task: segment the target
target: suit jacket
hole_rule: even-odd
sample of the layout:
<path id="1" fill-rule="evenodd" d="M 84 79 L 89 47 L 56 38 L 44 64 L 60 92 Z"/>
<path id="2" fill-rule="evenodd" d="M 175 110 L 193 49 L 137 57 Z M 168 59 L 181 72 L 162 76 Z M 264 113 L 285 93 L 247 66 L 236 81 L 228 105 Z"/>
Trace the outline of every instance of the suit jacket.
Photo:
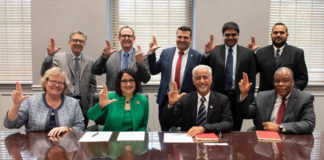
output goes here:
<path id="1" fill-rule="evenodd" d="M 114 91 L 115 87 L 115 82 L 118 74 L 121 70 L 121 50 L 119 51 L 114 53 L 107 58 L 106 58 L 102 55 L 96 60 L 91 70 L 93 74 L 100 75 L 104 73 L 106 73 L 106 84 L 108 88 L 109 91 Z M 134 48 L 134 53 L 132 57 L 131 56 L 131 61 L 129 66 L 128 68 L 132 69 L 136 72 L 137 76 L 141 82 L 147 83 L 150 80 L 151 76 L 148 68 L 147 59 L 144 60 L 141 64 L 137 64 L 135 57 L 136 50 Z"/>
<path id="2" fill-rule="evenodd" d="M 207 124 L 203 125 L 207 132 L 228 132 L 232 130 L 232 118 L 229 101 L 225 95 L 212 91 L 210 91 L 209 103 L 207 113 Z M 198 95 L 197 91 L 192 91 L 194 92 L 189 93 L 184 96 L 177 102 L 174 105 L 171 109 L 165 108 L 162 116 L 164 117 L 163 119 L 168 121 L 171 125 L 181 120 L 180 126 L 182 131 L 188 131 L 191 127 L 196 126 L 197 111 L 198 99 Z"/>
<path id="3" fill-rule="evenodd" d="M 123 123 L 123 119 L 125 110 L 125 98 L 124 96 L 120 96 L 114 92 L 112 93 L 108 93 L 109 99 L 116 99 L 117 101 L 110 104 L 104 107 L 103 111 L 101 109 L 98 102 L 96 105 L 89 109 L 88 114 L 88 118 L 94 121 L 96 121 L 101 118 L 104 117 L 105 121 L 104 127 L 101 129 L 104 131 L 124 131 L 122 123 Z M 130 101 L 132 118 L 133 122 L 133 126 L 132 127 L 133 131 L 146 131 L 147 127 L 149 110 L 147 98 L 144 96 L 139 94 L 135 94 Z"/>
<path id="4" fill-rule="evenodd" d="M 315 119 L 316 119 L 313 106 L 314 96 L 308 93 L 301 91 L 297 89 L 293 89 L 289 98 L 288 102 L 286 106 L 285 113 L 283 119 L 283 124 L 286 130 L 286 133 L 303 134 L 310 134 L 313 132 L 315 125 Z M 242 112 L 244 117 L 248 119 L 252 119 L 253 117 L 254 124 L 257 130 L 264 130 L 262 123 L 265 122 L 270 121 L 271 114 L 276 100 L 277 94 L 275 90 L 259 92 L 253 103 L 249 105 L 246 101 L 241 102 L 241 107 L 243 110 Z"/>
<path id="5" fill-rule="evenodd" d="M 239 45 L 237 45 L 237 57 L 235 73 L 235 89 L 236 97 L 239 97 L 240 93 L 239 87 L 238 84 L 242 78 L 243 76 L 243 72 L 247 73 L 249 78 L 249 81 L 253 83 L 252 84 L 251 89 L 249 93 L 249 99 L 253 99 L 255 90 L 255 81 L 256 69 L 255 54 L 250 50 L 246 48 Z M 225 85 L 225 71 L 226 67 L 225 66 L 226 62 L 225 61 L 226 57 L 225 50 L 225 44 L 218 46 L 210 53 L 208 57 L 205 57 L 203 63 L 210 66 L 212 68 L 213 76 L 213 83 L 211 89 L 218 92 L 223 93 L 224 93 Z"/>
<path id="6" fill-rule="evenodd" d="M 293 71 L 294 75 L 295 84 L 295 88 L 302 90 L 307 86 L 308 81 L 308 77 L 307 68 L 305 63 L 304 54 L 303 50 L 293 46 L 286 44 L 286 45 L 283 50 L 281 55 L 278 60 L 277 64 L 274 55 L 274 50 L 273 45 L 270 45 L 262 48 L 257 51 L 256 55 L 258 72 L 260 72 L 260 80 L 259 91 L 270 90 L 274 89 L 274 73 L 278 68 L 283 67 L 288 67 Z"/>
<path id="7" fill-rule="evenodd" d="M 154 53 L 148 56 L 149 64 L 149 68 L 152 75 L 156 74 L 161 73 L 161 78 L 159 87 L 158 91 L 157 102 L 160 106 L 161 105 L 164 99 L 167 94 L 171 75 L 172 71 L 172 65 L 173 59 L 176 49 L 176 47 L 172 47 L 163 50 L 158 61 L 156 61 L 156 54 Z M 188 93 L 192 91 L 196 90 L 194 84 L 193 86 L 192 77 L 192 72 L 193 68 L 199 64 L 203 58 L 202 54 L 195 50 L 190 48 L 189 50 L 188 57 L 185 70 L 184 72 L 183 81 L 180 89 L 180 92 L 184 92 Z"/>
<path id="8" fill-rule="evenodd" d="M 81 53 L 82 57 L 81 63 L 80 68 L 81 66 L 80 81 L 80 86 L 81 102 L 82 106 L 81 107 L 84 115 L 86 114 L 88 109 L 93 105 L 93 95 L 95 91 L 96 93 L 96 84 L 97 86 L 95 75 L 91 74 L 91 69 L 93 65 L 93 60 L 89 57 Z M 44 75 L 45 71 L 52 67 L 52 66 L 56 66 L 64 70 L 70 83 L 68 86 L 66 93 L 68 96 L 72 96 L 74 92 L 74 79 L 74 63 L 72 54 L 74 54 L 70 51 L 68 52 L 63 52 L 57 53 L 52 57 L 54 58 L 48 57 L 46 57 L 43 62 L 42 65 L 41 71 L 41 75 Z"/>

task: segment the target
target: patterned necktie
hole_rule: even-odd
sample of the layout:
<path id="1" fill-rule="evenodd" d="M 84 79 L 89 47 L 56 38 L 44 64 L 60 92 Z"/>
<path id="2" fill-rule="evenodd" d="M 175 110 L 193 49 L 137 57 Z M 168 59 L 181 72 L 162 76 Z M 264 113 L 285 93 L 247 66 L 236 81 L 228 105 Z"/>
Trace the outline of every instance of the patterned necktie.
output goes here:
<path id="1" fill-rule="evenodd" d="M 206 101 L 205 97 L 201 97 L 201 104 L 199 108 L 198 115 L 196 122 L 197 127 L 198 126 L 201 126 L 207 123 L 206 120 L 206 106 L 205 108 L 204 102 Z"/>
<path id="2" fill-rule="evenodd" d="M 284 96 L 282 99 L 282 103 L 281 104 L 278 112 L 277 119 L 276 123 L 279 124 L 281 124 L 284 116 L 286 103 L 285 102 L 286 100 Z"/>
<path id="3" fill-rule="evenodd" d="M 233 49 L 230 47 L 228 50 L 227 60 L 226 64 L 225 75 L 225 90 L 229 90 L 232 88 L 233 76 L 232 78 L 233 74 L 233 54 L 232 56 Z"/>
<path id="4" fill-rule="evenodd" d="M 128 61 L 129 53 L 124 53 L 122 60 L 121 69 L 122 70 L 128 68 Z"/>
<path id="5" fill-rule="evenodd" d="M 74 74 L 74 95 L 76 96 L 80 96 L 80 71 L 81 73 L 80 69 L 80 65 L 79 62 L 80 58 L 78 57 L 75 58 Z"/>
<path id="6" fill-rule="evenodd" d="M 176 66 L 175 77 L 175 81 L 177 84 L 179 90 L 180 88 L 180 75 L 181 67 L 182 55 L 185 53 L 181 51 L 180 50 L 179 55 Z"/>

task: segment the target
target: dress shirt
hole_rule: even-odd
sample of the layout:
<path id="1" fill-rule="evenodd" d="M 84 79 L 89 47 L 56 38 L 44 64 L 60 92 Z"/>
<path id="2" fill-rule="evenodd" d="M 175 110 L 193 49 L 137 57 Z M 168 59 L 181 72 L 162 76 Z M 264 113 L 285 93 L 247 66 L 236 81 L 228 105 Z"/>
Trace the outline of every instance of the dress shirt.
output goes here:
<path id="1" fill-rule="evenodd" d="M 210 95 L 210 92 L 207 92 L 209 93 L 205 95 L 207 96 L 204 96 L 206 100 L 205 100 L 204 104 L 206 108 L 206 121 L 207 119 L 208 107 Z M 197 118 L 198 116 L 199 108 L 201 104 L 201 100 L 202 96 L 198 93 L 200 92 L 197 92 L 198 96 L 197 111 L 196 115 L 197 113 Z"/>
<path id="2" fill-rule="evenodd" d="M 235 90 L 235 80 L 236 70 L 237 54 L 237 44 L 236 44 L 232 47 L 233 53 L 232 51 L 233 59 L 233 73 L 232 77 L 233 79 L 232 84 L 232 88 L 230 89 Z M 225 63 L 225 69 L 226 67 L 227 58 L 228 54 L 228 50 L 230 47 L 225 44 L 225 61 L 224 65 Z"/>
<path id="3" fill-rule="evenodd" d="M 123 68 L 123 66 L 122 66 L 124 58 L 126 58 L 126 56 L 124 55 L 128 54 L 129 56 L 128 55 L 127 60 L 128 68 L 129 68 L 131 61 L 131 59 L 134 53 L 134 48 L 133 48 L 128 52 L 123 51 L 125 50 L 121 50 L 121 68 Z"/>
<path id="4" fill-rule="evenodd" d="M 81 72 L 81 66 L 82 54 L 81 54 L 78 56 L 76 56 L 71 52 L 73 59 L 74 66 L 75 66 L 76 60 L 75 58 L 78 57 L 79 59 L 78 64 L 79 62 L 80 70 Z M 81 77 L 80 78 L 81 80 Z"/>
<path id="5" fill-rule="evenodd" d="M 284 44 L 283 46 L 279 48 L 280 50 L 279 55 L 281 56 L 282 53 L 285 46 Z M 274 51 L 274 57 L 276 57 L 276 51 L 278 48 L 273 45 Z"/>
<path id="6" fill-rule="evenodd" d="M 175 76 L 177 61 L 179 57 L 179 52 L 180 52 L 177 47 L 173 58 L 172 64 L 171 73 L 169 84 L 169 91 L 173 90 L 172 89 L 172 82 L 176 81 L 175 80 Z M 186 66 L 189 50 L 191 48 L 187 48 L 189 49 L 185 50 L 183 55 L 182 56 L 181 62 L 180 77 L 180 86 L 182 86 L 183 79 Z M 178 88 L 180 92 L 181 89 L 182 88 Z M 167 92 L 166 92 L 167 94 L 169 93 Z"/>
<path id="7" fill-rule="evenodd" d="M 276 123 L 278 115 L 278 112 L 280 108 L 281 102 L 282 104 L 282 96 L 281 96 L 278 94 L 274 105 L 270 119 L 270 121 Z M 287 107 L 287 103 L 288 105 L 289 98 L 291 94 L 291 92 L 286 96 L 285 107 L 286 109 Z"/>

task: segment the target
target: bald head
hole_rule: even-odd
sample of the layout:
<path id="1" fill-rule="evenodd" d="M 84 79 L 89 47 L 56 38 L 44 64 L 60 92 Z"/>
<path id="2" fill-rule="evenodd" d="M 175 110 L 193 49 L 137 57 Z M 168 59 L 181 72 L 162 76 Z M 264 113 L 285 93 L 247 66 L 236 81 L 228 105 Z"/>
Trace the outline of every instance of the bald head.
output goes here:
<path id="1" fill-rule="evenodd" d="M 285 97 L 290 93 L 294 86 L 294 81 L 293 74 L 292 70 L 286 67 L 279 67 L 281 68 L 277 69 L 274 75 L 274 87 L 276 91 L 280 96 Z"/>

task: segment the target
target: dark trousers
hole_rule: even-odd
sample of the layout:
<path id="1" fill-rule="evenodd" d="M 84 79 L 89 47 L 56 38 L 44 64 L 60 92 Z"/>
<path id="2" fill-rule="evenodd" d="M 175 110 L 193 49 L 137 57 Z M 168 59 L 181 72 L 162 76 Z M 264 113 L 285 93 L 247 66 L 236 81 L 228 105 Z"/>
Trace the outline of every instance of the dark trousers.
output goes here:
<path id="1" fill-rule="evenodd" d="M 242 126 L 243 119 L 241 117 L 238 106 L 237 101 L 236 95 L 234 90 L 226 90 L 225 89 L 224 94 L 229 98 L 231 111 L 233 119 L 233 129 L 231 130 L 236 131 L 240 131 Z"/>
<path id="2" fill-rule="evenodd" d="M 172 124 L 168 123 L 168 120 L 162 118 L 164 117 L 162 115 L 164 108 L 165 110 L 168 104 L 168 96 L 166 95 L 162 103 L 163 104 L 159 104 L 159 119 L 161 130 L 162 131 L 169 131 L 170 127 L 171 129 Z"/>
<path id="3" fill-rule="evenodd" d="M 87 128 L 89 120 L 87 117 L 86 113 L 83 113 L 85 128 L 86 129 Z M 73 98 L 77 99 L 81 108 L 81 111 L 83 111 L 82 106 L 81 97 L 79 96 L 73 96 Z"/>

